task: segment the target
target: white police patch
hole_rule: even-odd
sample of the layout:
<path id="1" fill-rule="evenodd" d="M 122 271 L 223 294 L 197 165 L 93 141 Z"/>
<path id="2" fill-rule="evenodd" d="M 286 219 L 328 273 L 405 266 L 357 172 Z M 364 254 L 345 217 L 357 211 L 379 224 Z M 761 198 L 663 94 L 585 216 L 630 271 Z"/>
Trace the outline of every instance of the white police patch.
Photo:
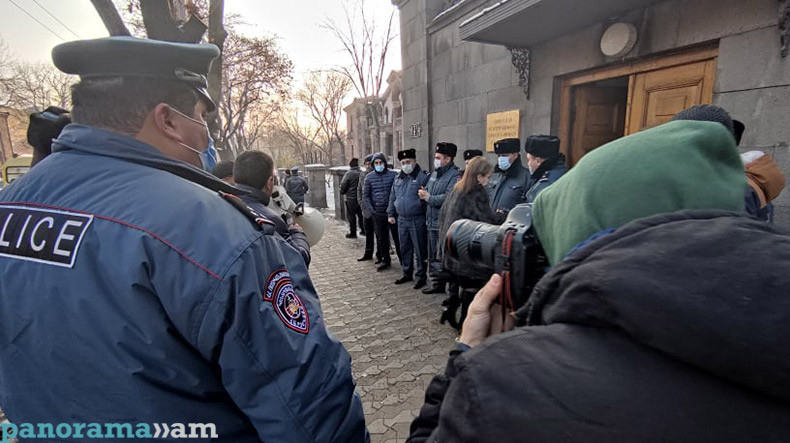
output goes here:
<path id="1" fill-rule="evenodd" d="M 0 256 L 71 268 L 74 266 L 82 239 L 93 219 L 92 215 L 57 210 L 11 205 L 0 205 Z"/>
<path id="2" fill-rule="evenodd" d="M 299 296 L 295 293 L 290 275 L 286 269 L 281 269 L 272 273 L 267 280 L 263 300 L 271 302 L 275 310 L 280 318 L 286 326 L 295 331 L 304 334 L 309 333 L 309 320 L 307 310 L 305 305 Z"/>

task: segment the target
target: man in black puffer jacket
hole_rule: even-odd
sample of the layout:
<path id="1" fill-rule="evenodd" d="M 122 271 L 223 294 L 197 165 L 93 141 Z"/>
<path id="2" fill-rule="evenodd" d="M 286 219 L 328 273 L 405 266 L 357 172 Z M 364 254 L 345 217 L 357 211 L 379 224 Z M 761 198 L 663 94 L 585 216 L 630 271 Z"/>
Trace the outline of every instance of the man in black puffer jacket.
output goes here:
<path id="1" fill-rule="evenodd" d="M 474 299 L 460 339 L 462 345 L 453 352 L 446 371 L 431 382 L 421 414 L 413 423 L 410 441 L 529 442 L 783 442 L 790 434 L 790 356 L 785 350 L 790 337 L 790 302 L 787 295 L 790 280 L 790 233 L 743 215 L 741 197 L 744 182 L 733 137 L 720 124 L 705 122 L 673 122 L 611 143 L 588 154 L 571 171 L 538 196 L 534 209 L 536 232 L 553 267 L 536 285 L 527 304 L 516 313 L 517 330 L 484 340 L 489 331 L 489 308 L 501 290 L 502 278 L 495 275 Z M 622 171 L 619 175 L 601 173 L 608 169 Z"/>
<path id="2" fill-rule="evenodd" d="M 387 211 L 394 181 L 397 174 L 388 168 L 385 154 L 379 153 L 373 156 L 374 171 L 368 174 L 365 179 L 363 195 L 363 205 L 366 211 L 373 214 L 376 234 L 377 248 L 381 255 L 381 262 L 376 271 L 383 271 L 391 267 L 391 259 L 389 254 L 390 246 L 390 233 L 393 238 L 399 260 L 400 256 L 399 238 L 396 225 L 389 224 Z"/>
<path id="3" fill-rule="evenodd" d="M 363 193 L 366 177 L 373 171 L 372 160 L 373 156 L 372 154 L 365 157 L 363 166 L 359 178 L 357 190 L 357 200 L 359 203 L 363 219 L 363 230 L 366 237 L 365 246 L 365 251 L 364 256 L 356 260 L 359 262 L 372 260 L 374 250 L 375 226 L 372 213 L 368 211 L 364 203 Z M 376 251 L 377 264 L 381 264 L 381 251 Z"/>
<path id="4" fill-rule="evenodd" d="M 359 160 L 356 158 L 352 158 L 349 164 L 349 171 L 346 172 L 341 182 L 339 192 L 344 198 L 347 211 L 347 217 L 350 229 L 350 233 L 346 235 L 346 238 L 356 238 L 357 220 L 364 236 L 365 235 L 363 218 L 358 199 L 358 184 L 360 179 Z"/>

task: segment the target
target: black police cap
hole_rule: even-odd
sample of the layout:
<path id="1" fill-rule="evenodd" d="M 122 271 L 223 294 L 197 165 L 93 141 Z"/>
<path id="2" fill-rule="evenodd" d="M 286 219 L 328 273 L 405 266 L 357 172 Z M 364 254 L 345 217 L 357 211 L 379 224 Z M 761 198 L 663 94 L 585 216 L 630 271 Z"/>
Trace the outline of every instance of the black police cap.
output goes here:
<path id="1" fill-rule="evenodd" d="M 534 135 L 527 138 L 525 145 L 525 151 L 527 153 L 540 158 L 549 158 L 559 154 L 560 145 L 560 141 L 558 137 L 550 135 Z"/>
<path id="2" fill-rule="evenodd" d="M 398 160 L 411 159 L 416 159 L 416 150 L 414 149 L 408 149 L 400 151 L 397 154 Z"/>
<path id="3" fill-rule="evenodd" d="M 520 140 L 517 138 L 508 138 L 499 140 L 494 143 L 494 150 L 497 155 L 519 153 L 520 151 Z"/>
<path id="4" fill-rule="evenodd" d="M 179 43 L 119 36 L 89 40 L 81 40 L 64 43 L 52 49 L 52 58 L 56 67 L 65 73 L 79 75 L 81 79 L 104 77 L 116 77 L 120 76 L 154 78 L 181 81 L 193 87 L 206 101 L 210 112 L 216 108 L 207 91 L 207 75 L 212 62 L 220 53 L 218 48 L 212 44 L 201 44 Z"/>
<path id="5" fill-rule="evenodd" d="M 483 156 L 483 152 L 481 150 L 475 149 L 464 150 L 463 157 L 465 161 L 467 161 L 475 157 L 482 156 Z"/>

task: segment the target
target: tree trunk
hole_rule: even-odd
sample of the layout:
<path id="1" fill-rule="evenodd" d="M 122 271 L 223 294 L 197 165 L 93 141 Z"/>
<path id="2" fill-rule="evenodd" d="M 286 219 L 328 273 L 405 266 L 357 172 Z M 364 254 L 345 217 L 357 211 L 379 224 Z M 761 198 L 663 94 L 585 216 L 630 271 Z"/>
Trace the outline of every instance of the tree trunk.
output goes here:
<path id="1" fill-rule="evenodd" d="M 334 135 L 336 139 L 340 146 L 340 152 L 343 163 L 344 164 L 350 160 L 346 157 L 346 153 L 345 144 L 343 141 L 341 136 L 340 136 L 336 131 Z M 353 157 L 353 152 L 352 155 Z"/>
<path id="2" fill-rule="evenodd" d="M 220 56 L 213 61 L 208 76 L 208 91 L 210 96 L 217 106 L 217 111 L 210 113 L 207 117 L 207 122 L 212 134 L 219 134 L 219 109 L 222 98 L 222 75 L 224 42 L 228 34 L 224 27 L 224 0 L 210 0 L 209 7 L 209 18 L 208 39 L 209 43 L 215 44 L 220 50 Z M 226 142 L 219 137 L 215 137 L 218 151 L 223 159 L 228 160 L 232 160 L 232 158 L 227 158 Z"/>
<path id="3" fill-rule="evenodd" d="M 381 152 L 381 140 L 379 114 L 377 111 L 377 103 L 367 105 L 367 108 L 373 122 L 375 130 L 373 141 L 373 152 Z"/>
<path id="4" fill-rule="evenodd" d="M 112 0 L 91 0 L 91 2 L 111 36 L 130 36 L 131 34 L 123 22 Z"/>
<path id="5" fill-rule="evenodd" d="M 194 15 L 190 15 L 186 22 L 182 25 L 180 20 L 174 16 L 171 2 L 181 2 L 178 9 L 185 11 L 183 0 L 140 0 L 140 5 L 144 23 L 148 38 L 152 39 L 176 42 L 189 43 L 199 43 L 205 33 L 207 27 L 199 18 Z"/>

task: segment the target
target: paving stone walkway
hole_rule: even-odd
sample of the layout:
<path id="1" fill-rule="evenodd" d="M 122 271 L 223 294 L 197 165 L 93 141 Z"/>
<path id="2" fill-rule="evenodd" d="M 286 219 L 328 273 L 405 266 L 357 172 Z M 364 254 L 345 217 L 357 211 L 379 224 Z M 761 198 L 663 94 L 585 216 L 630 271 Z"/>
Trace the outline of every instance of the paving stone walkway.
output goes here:
<path id="1" fill-rule="evenodd" d="M 457 333 L 448 326 L 439 324 L 442 295 L 425 295 L 408 284 L 396 286 L 392 283 L 401 275 L 397 257 L 393 254 L 393 268 L 377 274 L 372 261 L 360 263 L 356 261 L 364 252 L 364 237 L 346 240 L 347 225 L 328 218 L 326 235 L 312 250 L 311 276 L 321 298 L 323 310 L 328 328 L 345 346 L 351 355 L 354 374 L 363 403 L 372 442 L 403 442 L 407 437 L 410 424 L 423 403 L 425 390 L 432 377 L 443 370 Z"/>

